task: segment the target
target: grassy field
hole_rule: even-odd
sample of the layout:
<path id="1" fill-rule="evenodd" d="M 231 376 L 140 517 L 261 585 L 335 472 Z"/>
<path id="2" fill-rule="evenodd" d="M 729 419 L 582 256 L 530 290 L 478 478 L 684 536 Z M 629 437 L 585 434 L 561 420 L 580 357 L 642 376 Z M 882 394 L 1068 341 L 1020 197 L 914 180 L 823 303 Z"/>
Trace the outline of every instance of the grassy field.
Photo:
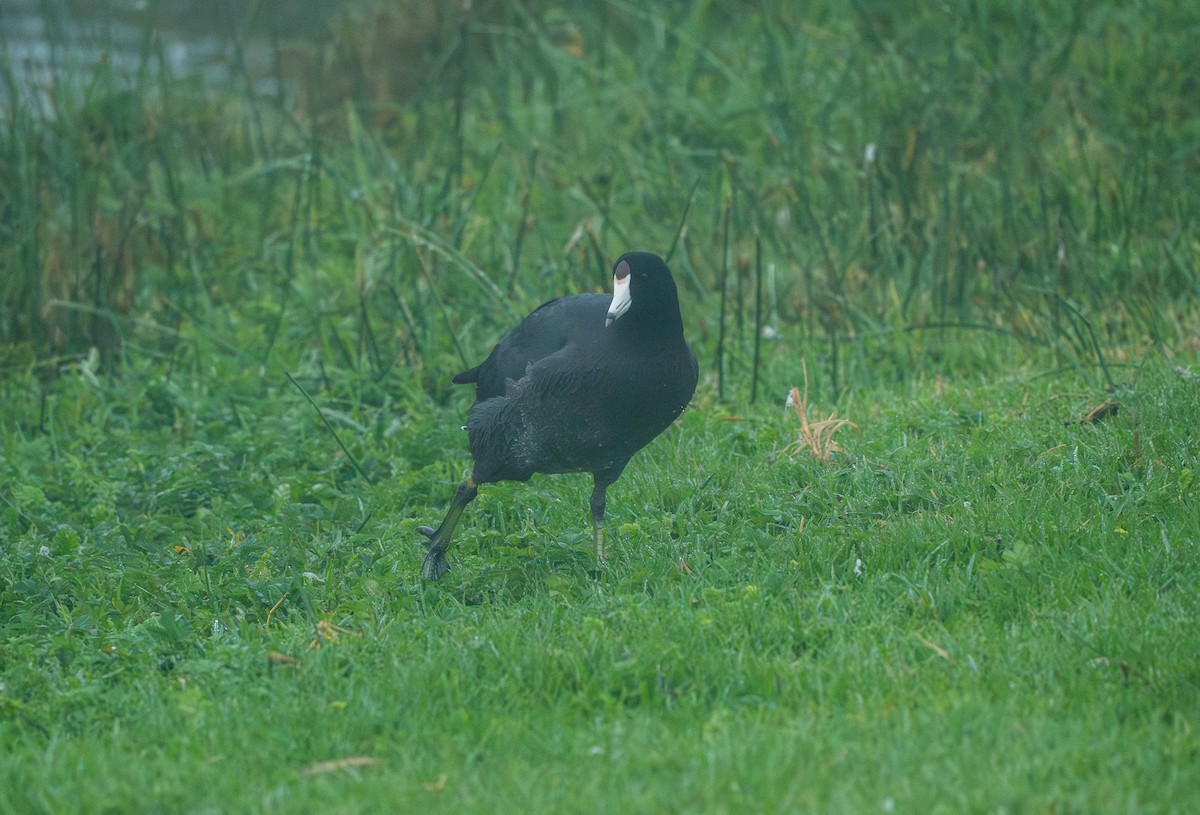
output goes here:
<path id="1" fill-rule="evenodd" d="M 1200 289 L 1200 90 L 1190 72 L 1200 13 L 1169 3 L 907 4 L 740 4 L 493 4 L 428 35 L 428 81 L 402 98 L 315 95 L 339 83 L 311 74 L 305 101 L 171 76 L 151 37 L 136 77 L 82 65 L 38 104 L 9 106 L 0 142 L 0 812 L 455 812 L 1190 813 L 1200 809 L 1200 344 L 1195 299 Z M 637 458 L 609 493 L 610 562 L 592 562 L 586 475 L 486 486 L 459 526 L 450 573 L 436 585 L 420 580 L 421 525 L 438 521 L 469 462 L 463 425 L 471 394 L 448 383 L 529 309 L 555 294 L 604 288 L 612 258 L 631 247 L 670 254 L 703 376 L 691 409 Z M 809 420 L 845 419 L 832 456 L 814 456 L 785 397 L 808 378 Z M 13 65 L 4 66 L 8 98 L 24 92 Z M 387 32 L 387 11 L 357 25 Z"/>

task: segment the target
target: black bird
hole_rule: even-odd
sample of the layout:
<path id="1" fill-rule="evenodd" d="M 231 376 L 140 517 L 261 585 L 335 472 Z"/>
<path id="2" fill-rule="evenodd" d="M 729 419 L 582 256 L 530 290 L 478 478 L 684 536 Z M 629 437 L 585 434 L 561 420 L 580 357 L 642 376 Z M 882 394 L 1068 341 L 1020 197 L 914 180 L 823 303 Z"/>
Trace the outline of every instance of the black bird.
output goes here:
<path id="1" fill-rule="evenodd" d="M 482 364 L 453 376 L 452 383 L 476 385 L 476 400 L 470 411 L 466 428 L 474 463 L 472 474 L 460 482 L 445 518 L 438 528 L 418 527 L 430 540 L 422 575 L 435 580 L 449 569 L 445 553 L 464 507 L 477 495 L 478 485 L 506 480 L 527 481 L 535 473 L 592 472 L 595 484 L 590 501 L 596 558 L 603 561 L 603 522 L 607 487 L 616 481 L 633 455 L 668 427 L 690 402 L 698 380 L 697 360 L 685 340 L 675 284 L 663 259 L 648 252 L 629 252 L 614 264 L 614 295 L 588 294 L 565 296 L 541 305 L 499 342 Z"/>

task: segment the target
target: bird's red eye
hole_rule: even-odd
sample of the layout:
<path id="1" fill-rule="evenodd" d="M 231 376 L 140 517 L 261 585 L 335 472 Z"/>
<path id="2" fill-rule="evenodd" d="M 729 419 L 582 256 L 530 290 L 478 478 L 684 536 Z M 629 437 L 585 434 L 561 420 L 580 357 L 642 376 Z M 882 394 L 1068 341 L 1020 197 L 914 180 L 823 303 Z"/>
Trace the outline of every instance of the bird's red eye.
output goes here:
<path id="1" fill-rule="evenodd" d="M 627 261 L 621 260 L 623 261 L 619 262 L 614 270 L 614 275 L 616 279 L 621 280 L 627 277 L 632 272 Z"/>

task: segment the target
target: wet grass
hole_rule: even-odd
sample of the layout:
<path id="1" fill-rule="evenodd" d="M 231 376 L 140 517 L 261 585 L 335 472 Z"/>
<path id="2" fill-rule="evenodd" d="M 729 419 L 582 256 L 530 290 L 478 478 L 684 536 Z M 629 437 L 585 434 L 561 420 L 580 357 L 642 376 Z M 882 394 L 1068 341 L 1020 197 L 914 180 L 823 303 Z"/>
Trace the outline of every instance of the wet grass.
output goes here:
<path id="1" fill-rule="evenodd" d="M 149 44 L 136 85 L 98 68 L 38 106 L 9 108 L 0 139 L 3 371 L 0 384 L 0 812 L 159 811 L 1192 812 L 1200 801 L 1200 642 L 1193 623 L 1199 576 L 1197 283 L 1195 90 L 1185 70 L 1198 19 L 1167 4 L 911 7 L 862 3 L 791 7 L 766 4 L 681 6 L 674 18 L 624 5 L 488 8 L 438 42 L 439 81 L 403 102 L 355 98 L 319 113 L 172 76 Z M 422 583 L 420 524 L 438 520 L 468 462 L 462 425 L 470 395 L 447 384 L 525 310 L 558 293 L 604 288 L 608 261 L 625 248 L 669 250 L 704 375 L 692 409 L 636 459 L 609 495 L 610 563 L 598 573 L 591 562 L 586 476 L 487 486 L 463 520 L 443 582 Z M 827 462 L 795 449 L 801 423 L 784 399 L 809 371 L 809 420 L 848 419 Z M 1120 409 L 1094 423 L 1078 421 L 1110 398 Z"/>
<path id="2" fill-rule="evenodd" d="M 301 399 L 288 391 L 240 405 L 240 426 L 219 387 L 194 395 L 188 427 L 116 408 L 119 396 L 76 377 L 60 383 L 45 434 L 7 433 L 4 559 L 3 807 L 10 811 L 121 811 L 151 808 L 369 811 L 386 805 L 437 810 L 842 811 L 1187 811 L 1197 800 L 1198 642 L 1190 625 L 1197 589 L 1197 380 L 1152 362 L 1123 379 L 1120 414 L 1096 425 L 1063 424 L 1088 410 L 1085 382 L 1023 370 L 947 384 L 935 379 L 858 390 L 840 406 L 863 430 L 831 464 L 784 452 L 800 431 L 795 415 L 772 405 L 731 420 L 708 394 L 629 468 L 611 501 L 612 562 L 596 577 L 590 557 L 585 477 L 545 478 L 487 489 L 464 523 L 450 575 L 434 586 L 417 578 L 422 551 L 415 525 L 439 515 L 464 461 L 456 411 L 434 410 L 389 433 L 394 407 L 357 405 L 343 421 L 375 485 L 358 478 Z"/>

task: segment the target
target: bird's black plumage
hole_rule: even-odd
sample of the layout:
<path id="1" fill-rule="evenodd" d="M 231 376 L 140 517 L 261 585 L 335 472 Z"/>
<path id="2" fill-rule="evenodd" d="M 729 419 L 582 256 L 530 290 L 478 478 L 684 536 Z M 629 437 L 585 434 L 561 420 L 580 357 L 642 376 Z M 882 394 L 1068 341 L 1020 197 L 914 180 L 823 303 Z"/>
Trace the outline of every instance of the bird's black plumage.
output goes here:
<path id="1" fill-rule="evenodd" d="M 623 255 L 614 266 L 614 295 L 587 294 L 562 297 L 540 306 L 498 343 L 484 362 L 453 377 L 453 383 L 476 385 L 476 400 L 470 411 L 467 428 L 474 465 L 472 474 L 459 485 L 447 516 L 437 530 L 421 527 L 431 544 L 421 573 L 434 580 L 447 570 L 445 551 L 464 507 L 476 496 L 478 485 L 505 480 L 527 481 L 534 473 L 590 472 L 595 477 L 591 505 L 597 557 L 602 558 L 602 525 L 607 487 L 618 478 L 633 455 L 669 426 L 690 402 L 698 379 L 698 362 L 685 340 L 675 284 L 663 259 L 650 253 L 634 252 Z"/>

